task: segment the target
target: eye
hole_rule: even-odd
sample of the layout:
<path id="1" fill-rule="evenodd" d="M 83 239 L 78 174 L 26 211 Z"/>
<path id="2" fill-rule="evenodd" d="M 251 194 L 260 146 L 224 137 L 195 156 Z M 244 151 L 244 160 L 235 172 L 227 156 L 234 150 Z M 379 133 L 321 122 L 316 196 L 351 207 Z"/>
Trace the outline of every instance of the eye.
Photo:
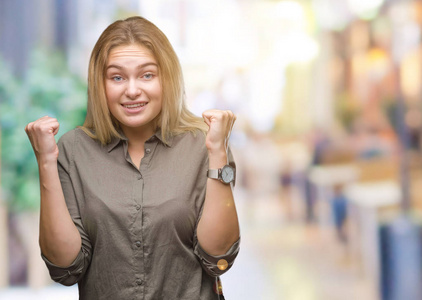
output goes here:
<path id="1" fill-rule="evenodd" d="M 143 75 L 143 78 L 149 80 L 153 78 L 154 76 L 154 74 L 152 73 L 147 73 Z"/>
<path id="2" fill-rule="evenodd" d="M 114 75 L 116 76 L 112 76 L 112 80 L 118 82 L 122 81 L 123 79 L 124 78 L 118 75 Z"/>

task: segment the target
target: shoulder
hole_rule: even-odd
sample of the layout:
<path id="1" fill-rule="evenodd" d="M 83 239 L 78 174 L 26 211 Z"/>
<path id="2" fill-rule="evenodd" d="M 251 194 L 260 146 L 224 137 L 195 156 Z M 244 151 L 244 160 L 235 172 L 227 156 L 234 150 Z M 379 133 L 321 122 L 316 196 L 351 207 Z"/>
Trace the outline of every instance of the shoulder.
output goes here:
<path id="1" fill-rule="evenodd" d="M 183 161 L 187 164 L 193 164 L 198 163 L 202 164 L 204 162 L 208 159 L 208 155 L 207 150 L 205 144 L 205 136 L 203 132 L 198 130 L 193 131 L 195 132 L 186 132 L 173 136 L 170 147 L 168 148 L 171 153 L 171 157 L 177 157 L 178 160 Z"/>
<path id="2" fill-rule="evenodd" d="M 79 128 L 75 128 L 63 134 L 59 139 L 58 144 L 65 145 L 72 145 L 82 139 L 93 140 L 93 139 L 88 136 L 83 130 Z"/>
<path id="3" fill-rule="evenodd" d="M 101 146 L 99 141 L 92 138 L 86 134 L 81 128 L 76 128 L 63 134 L 59 139 L 57 144 L 59 149 L 59 154 L 58 161 L 64 165 L 70 165 L 75 162 L 80 160 L 82 157 L 86 158 L 96 156 L 102 152 L 106 152 L 108 148 Z"/>
<path id="4" fill-rule="evenodd" d="M 60 150 L 71 151 L 73 152 L 80 148 L 85 148 L 87 147 L 92 149 L 95 148 L 101 148 L 99 141 L 96 140 L 88 136 L 83 130 L 79 128 L 74 129 L 69 131 L 63 134 L 59 139 L 57 144 Z"/>
<path id="5" fill-rule="evenodd" d="M 71 143 L 73 143 L 75 138 L 75 131 L 78 129 L 73 129 L 63 134 L 59 139 L 58 143 L 61 144 L 65 145 Z"/>
<path id="6" fill-rule="evenodd" d="M 63 155 L 61 154 L 66 154 L 66 156 L 70 156 L 73 151 L 73 147 L 75 143 L 75 133 L 76 129 L 73 129 L 63 134 L 59 139 L 57 144 L 59 149 L 59 157 Z"/>
<path id="7" fill-rule="evenodd" d="M 185 132 L 177 135 L 173 137 L 171 147 L 183 148 L 189 150 L 206 150 L 205 145 L 205 135 L 203 131 L 199 130 L 196 130 L 192 132 Z"/>

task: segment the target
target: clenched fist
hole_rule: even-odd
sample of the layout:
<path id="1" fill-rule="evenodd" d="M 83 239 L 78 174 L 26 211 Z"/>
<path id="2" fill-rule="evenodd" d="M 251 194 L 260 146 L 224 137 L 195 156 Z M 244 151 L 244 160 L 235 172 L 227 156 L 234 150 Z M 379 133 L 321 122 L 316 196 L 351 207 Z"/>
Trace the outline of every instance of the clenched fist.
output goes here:
<path id="1" fill-rule="evenodd" d="M 43 161 L 48 161 L 57 160 L 59 151 L 54 137 L 58 132 L 59 128 L 59 123 L 57 119 L 46 116 L 28 124 L 25 128 L 25 130 L 28 136 L 34 151 L 36 157 L 38 162 Z"/>
<path id="2" fill-rule="evenodd" d="M 202 115 L 205 122 L 209 127 L 209 129 L 206 138 L 206 146 L 209 152 L 223 151 L 227 151 L 228 147 L 228 143 L 231 132 L 236 119 L 236 116 L 229 110 L 213 110 L 204 111 Z"/>

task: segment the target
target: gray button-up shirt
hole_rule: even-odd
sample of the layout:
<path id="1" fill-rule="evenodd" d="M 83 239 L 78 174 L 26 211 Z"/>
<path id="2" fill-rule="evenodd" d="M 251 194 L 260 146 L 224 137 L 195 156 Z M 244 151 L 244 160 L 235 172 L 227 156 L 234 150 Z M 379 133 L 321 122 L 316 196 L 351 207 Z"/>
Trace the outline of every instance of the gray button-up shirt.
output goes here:
<path id="1" fill-rule="evenodd" d="M 164 145 L 159 131 L 145 142 L 145 153 L 139 169 L 133 164 L 128 153 L 127 139 L 115 139 L 105 146 L 87 136 L 81 129 L 75 129 L 63 135 L 58 144 L 59 149 L 58 168 L 62 187 L 69 212 L 82 237 L 82 247 L 75 261 L 68 267 L 64 268 L 56 266 L 43 256 L 53 280 L 69 286 L 78 282 L 80 299 L 154 299 L 221 299 L 215 285 L 219 276 L 230 268 L 239 250 L 239 239 L 224 256 L 209 256 L 199 245 L 196 235 L 196 230 L 205 198 L 208 162 L 208 156 L 205 144 L 205 137 L 201 132 L 177 135 Z M 222 258 L 228 262 L 228 268 L 223 271 L 216 265 Z"/>

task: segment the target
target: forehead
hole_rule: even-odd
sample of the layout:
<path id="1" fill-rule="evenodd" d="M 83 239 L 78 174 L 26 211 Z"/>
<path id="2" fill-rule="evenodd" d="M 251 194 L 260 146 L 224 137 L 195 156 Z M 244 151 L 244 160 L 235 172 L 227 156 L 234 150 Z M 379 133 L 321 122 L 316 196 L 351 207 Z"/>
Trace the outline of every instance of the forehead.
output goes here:
<path id="1" fill-rule="evenodd" d="M 135 44 L 130 44 L 132 45 L 119 46 L 112 49 L 109 54 L 108 59 L 108 64 L 113 61 L 120 60 L 133 59 L 152 60 L 150 61 L 156 62 L 156 60 L 154 56 L 149 49 L 143 46 Z"/>

